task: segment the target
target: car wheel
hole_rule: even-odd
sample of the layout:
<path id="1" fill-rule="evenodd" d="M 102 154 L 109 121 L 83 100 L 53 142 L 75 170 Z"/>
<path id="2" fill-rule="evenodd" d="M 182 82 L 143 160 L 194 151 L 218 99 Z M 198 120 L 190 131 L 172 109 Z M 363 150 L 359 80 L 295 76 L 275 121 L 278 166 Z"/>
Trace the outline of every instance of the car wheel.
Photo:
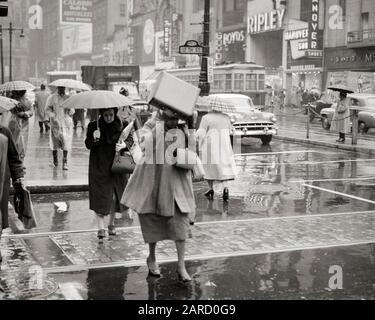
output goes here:
<path id="1" fill-rule="evenodd" d="M 265 145 L 269 145 L 272 140 L 273 136 L 264 136 L 262 137 L 261 138 L 262 144 Z"/>
<path id="2" fill-rule="evenodd" d="M 328 119 L 327 116 L 322 116 L 322 126 L 324 130 L 329 130 L 330 128 L 330 124 Z"/>
<path id="3" fill-rule="evenodd" d="M 358 125 L 358 132 L 361 133 L 367 133 L 369 130 L 364 122 L 359 122 Z"/>

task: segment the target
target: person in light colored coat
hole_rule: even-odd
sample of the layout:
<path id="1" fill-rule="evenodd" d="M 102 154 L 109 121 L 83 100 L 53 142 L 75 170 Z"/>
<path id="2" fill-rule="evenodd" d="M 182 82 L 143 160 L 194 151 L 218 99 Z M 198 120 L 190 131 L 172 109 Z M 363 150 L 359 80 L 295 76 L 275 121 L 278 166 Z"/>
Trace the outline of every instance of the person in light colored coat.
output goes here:
<path id="1" fill-rule="evenodd" d="M 155 251 L 158 242 L 166 240 L 175 241 L 178 258 L 178 264 L 177 271 L 179 280 L 185 282 L 192 281 L 185 267 L 185 241 L 191 236 L 190 229 L 190 217 L 195 215 L 196 208 L 193 188 L 192 171 L 180 168 L 169 161 L 168 152 L 171 146 L 185 148 L 185 142 L 164 140 L 166 135 L 158 134 L 157 128 L 159 124 L 164 126 L 165 133 L 173 137 L 177 137 L 178 116 L 167 110 L 159 114 L 154 120 L 149 122 L 145 134 L 144 146 L 151 146 L 152 155 L 146 151 L 143 159 L 136 167 L 134 172 L 129 181 L 122 198 L 121 203 L 138 213 L 144 240 L 149 246 L 149 255 L 147 262 L 150 276 L 160 277 L 160 271 L 156 261 Z M 184 135 L 188 134 L 186 129 Z M 165 160 L 159 162 L 157 159 Z"/>
<path id="2" fill-rule="evenodd" d="M 205 173 L 204 179 L 207 181 L 209 188 L 205 195 L 212 200 L 214 196 L 214 184 L 223 184 L 223 198 L 226 202 L 229 198 L 228 181 L 235 179 L 237 172 L 232 145 L 231 146 L 230 134 L 232 127 L 230 117 L 226 114 L 222 113 L 215 109 L 214 109 L 203 117 L 198 131 L 197 132 L 197 137 L 199 144 L 200 153 Z"/>
<path id="3" fill-rule="evenodd" d="M 331 130 L 333 132 L 339 132 L 339 139 L 336 141 L 340 143 L 345 143 L 345 137 L 347 133 L 350 133 L 351 128 L 350 123 L 351 119 L 350 118 L 349 99 L 347 97 L 347 93 L 344 92 L 340 92 L 340 98 L 336 105 L 334 114 L 332 119 Z"/>

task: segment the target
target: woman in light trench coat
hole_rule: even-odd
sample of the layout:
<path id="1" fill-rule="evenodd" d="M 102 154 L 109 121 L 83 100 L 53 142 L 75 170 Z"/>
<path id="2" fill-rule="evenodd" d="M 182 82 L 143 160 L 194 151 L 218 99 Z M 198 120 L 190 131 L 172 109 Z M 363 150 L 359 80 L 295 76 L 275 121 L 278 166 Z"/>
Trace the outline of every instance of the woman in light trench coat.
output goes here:
<path id="1" fill-rule="evenodd" d="M 158 241 L 169 240 L 175 241 L 178 258 L 178 266 L 177 271 L 178 279 L 183 282 L 189 282 L 191 279 L 185 267 L 185 241 L 191 236 L 190 229 L 190 217 L 195 214 L 196 210 L 191 170 L 182 169 L 167 160 L 174 156 L 167 152 L 180 147 L 186 148 L 185 139 L 175 139 L 180 131 L 176 131 L 179 119 L 173 112 L 167 110 L 162 113 L 160 118 L 148 123 L 148 132 L 145 136 L 144 146 L 146 151 L 141 163 L 139 163 L 130 179 L 121 201 L 123 205 L 132 209 L 138 213 L 144 239 L 149 245 L 149 254 L 147 261 L 150 276 L 160 277 L 160 271 L 156 260 L 155 251 Z M 166 135 L 158 134 L 158 124 L 163 125 Z M 195 140 L 193 136 L 194 143 L 190 144 L 195 150 Z M 156 127 L 150 128 L 152 122 Z M 156 159 L 164 159 L 160 163 Z M 188 134 L 185 129 L 184 136 Z M 164 139 L 167 135 L 169 139 Z"/>
<path id="2" fill-rule="evenodd" d="M 343 91 L 341 92 L 340 93 L 340 98 L 336 105 L 335 111 L 332 119 L 331 130 L 331 131 L 340 133 L 339 134 L 339 139 L 336 141 L 340 143 L 345 143 L 345 135 L 350 132 L 351 128 L 350 123 L 350 119 L 349 100 L 347 97 L 347 93 Z"/>

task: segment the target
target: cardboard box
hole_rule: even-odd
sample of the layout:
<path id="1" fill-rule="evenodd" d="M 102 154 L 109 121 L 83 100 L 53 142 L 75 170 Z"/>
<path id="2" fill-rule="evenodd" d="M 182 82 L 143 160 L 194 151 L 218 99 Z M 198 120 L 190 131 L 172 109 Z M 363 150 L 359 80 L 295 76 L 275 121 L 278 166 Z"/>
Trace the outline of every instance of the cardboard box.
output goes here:
<path id="1" fill-rule="evenodd" d="M 158 77 L 156 82 L 150 95 L 149 104 L 161 109 L 168 108 L 179 114 L 183 116 L 189 117 L 193 115 L 193 112 L 200 93 L 200 89 L 190 84 L 171 75 L 166 72 L 162 72 Z"/>

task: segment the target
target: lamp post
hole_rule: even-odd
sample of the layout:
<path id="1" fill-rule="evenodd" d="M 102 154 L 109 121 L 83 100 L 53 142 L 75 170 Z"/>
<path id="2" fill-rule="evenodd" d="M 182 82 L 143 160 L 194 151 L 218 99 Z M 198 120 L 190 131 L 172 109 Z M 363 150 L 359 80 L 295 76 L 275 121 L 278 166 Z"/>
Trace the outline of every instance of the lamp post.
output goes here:
<path id="1" fill-rule="evenodd" d="M 9 45 L 10 43 L 9 52 L 9 81 L 12 81 L 12 71 L 13 73 L 12 66 L 12 54 L 13 36 L 13 32 L 17 31 L 21 31 L 20 37 L 23 38 L 24 36 L 24 29 L 22 28 L 13 28 L 13 23 L 9 23 L 9 28 L 3 28 L 1 24 L 0 27 L 0 52 L 1 58 L 0 56 L 1 62 L 1 80 L 3 84 L 4 82 L 4 65 L 3 44 L 3 37 L 4 31 L 8 31 L 9 33 Z"/>
<path id="2" fill-rule="evenodd" d="M 203 51 L 201 65 L 200 81 L 199 86 L 201 90 L 201 96 L 205 96 L 209 95 L 210 89 L 210 84 L 208 81 L 208 59 L 210 55 L 210 50 L 209 46 L 210 42 L 210 0 L 205 0 L 204 12 L 203 33 Z"/>

